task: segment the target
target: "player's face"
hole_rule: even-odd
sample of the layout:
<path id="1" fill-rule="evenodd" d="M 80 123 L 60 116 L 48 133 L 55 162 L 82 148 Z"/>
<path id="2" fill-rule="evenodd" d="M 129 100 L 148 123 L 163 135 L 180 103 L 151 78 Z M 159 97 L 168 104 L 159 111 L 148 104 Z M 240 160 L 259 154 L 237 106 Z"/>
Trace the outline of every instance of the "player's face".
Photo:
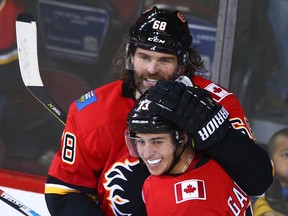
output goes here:
<path id="1" fill-rule="evenodd" d="M 166 172 L 170 169 L 171 165 L 174 160 L 175 145 L 172 141 L 172 136 L 168 133 L 145 134 L 139 134 L 137 136 L 136 147 L 139 155 L 146 165 L 152 175 L 160 175 Z"/>
<path id="2" fill-rule="evenodd" d="M 143 49 L 137 48 L 133 57 L 133 63 L 135 72 L 134 73 L 136 86 L 138 91 L 142 94 L 150 87 L 155 85 L 158 80 L 168 80 L 175 79 L 175 76 L 178 64 L 177 57 L 176 55 L 156 52 Z"/>
<path id="3" fill-rule="evenodd" d="M 288 187 L 288 137 L 283 136 L 279 136 L 275 141 L 277 144 L 275 145 L 275 149 L 272 155 L 272 159 L 274 164 L 275 172 L 276 175 L 279 176 L 280 181 L 285 184 L 286 187 Z"/>

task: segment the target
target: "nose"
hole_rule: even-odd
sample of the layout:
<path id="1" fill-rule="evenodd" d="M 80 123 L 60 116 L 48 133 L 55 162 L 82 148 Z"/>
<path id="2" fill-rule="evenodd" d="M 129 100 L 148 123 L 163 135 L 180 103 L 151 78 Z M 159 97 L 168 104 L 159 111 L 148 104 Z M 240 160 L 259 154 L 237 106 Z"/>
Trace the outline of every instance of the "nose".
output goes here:
<path id="1" fill-rule="evenodd" d="M 151 61 L 147 67 L 147 71 L 151 74 L 155 74 L 158 73 L 159 69 L 157 62 L 158 61 Z"/>
<path id="2" fill-rule="evenodd" d="M 153 145 L 147 144 L 143 145 L 138 147 L 138 151 L 139 155 L 143 158 L 141 159 L 146 159 L 150 157 L 152 156 L 150 155 L 153 155 L 155 151 L 154 152 L 154 148 Z"/>

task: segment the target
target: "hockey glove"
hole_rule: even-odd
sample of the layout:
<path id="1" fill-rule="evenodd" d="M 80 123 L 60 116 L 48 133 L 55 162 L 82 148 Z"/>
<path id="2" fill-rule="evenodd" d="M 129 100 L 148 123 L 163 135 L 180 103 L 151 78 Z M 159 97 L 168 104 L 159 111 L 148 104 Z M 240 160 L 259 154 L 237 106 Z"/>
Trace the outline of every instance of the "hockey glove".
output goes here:
<path id="1" fill-rule="evenodd" d="M 173 122 L 183 129 L 192 136 L 196 147 L 200 150 L 204 150 L 217 143 L 224 137 L 229 127 L 229 113 L 220 105 L 215 103 L 207 91 L 197 87 L 191 87 L 175 81 L 158 81 L 156 85 L 149 88 L 147 98 L 152 101 L 149 107 L 151 111 Z"/>

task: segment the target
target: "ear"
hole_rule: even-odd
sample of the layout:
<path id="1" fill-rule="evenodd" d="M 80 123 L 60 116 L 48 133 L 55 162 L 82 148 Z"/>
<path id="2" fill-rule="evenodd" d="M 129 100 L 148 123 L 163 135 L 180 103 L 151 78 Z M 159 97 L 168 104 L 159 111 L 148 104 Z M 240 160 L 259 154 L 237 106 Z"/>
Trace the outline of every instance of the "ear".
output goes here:
<path id="1" fill-rule="evenodd" d="M 186 132 L 184 132 L 181 134 L 181 138 L 179 140 L 179 146 L 181 146 L 187 143 L 188 141 L 188 136 Z"/>

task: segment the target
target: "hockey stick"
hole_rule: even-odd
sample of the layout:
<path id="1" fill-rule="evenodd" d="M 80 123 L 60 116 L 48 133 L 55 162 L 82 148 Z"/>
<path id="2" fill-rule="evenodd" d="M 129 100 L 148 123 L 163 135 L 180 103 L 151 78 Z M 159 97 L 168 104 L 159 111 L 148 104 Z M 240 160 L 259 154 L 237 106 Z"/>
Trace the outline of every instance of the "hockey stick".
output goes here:
<path id="1" fill-rule="evenodd" d="M 43 84 L 40 74 L 38 61 L 37 42 L 37 28 L 36 23 L 34 18 L 31 14 L 27 13 L 22 13 L 18 15 L 16 23 L 16 31 L 18 54 L 19 62 L 22 79 L 26 87 L 31 94 L 47 109 L 63 124 L 65 125 L 67 115 L 53 100 L 49 95 L 46 90 Z"/>
<path id="2" fill-rule="evenodd" d="M 1 200 L 15 209 L 20 212 L 24 215 L 29 216 L 40 216 L 40 215 L 25 205 L 9 195 L 7 193 L 0 189 L 0 200 Z"/>

